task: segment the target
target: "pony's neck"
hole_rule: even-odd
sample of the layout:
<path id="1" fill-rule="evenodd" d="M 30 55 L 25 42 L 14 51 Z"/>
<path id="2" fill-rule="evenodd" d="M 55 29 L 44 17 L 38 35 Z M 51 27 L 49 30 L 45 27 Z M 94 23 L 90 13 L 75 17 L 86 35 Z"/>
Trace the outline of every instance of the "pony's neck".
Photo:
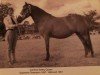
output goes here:
<path id="1" fill-rule="evenodd" d="M 36 6 L 32 6 L 31 4 L 31 16 L 35 23 L 38 23 L 44 16 L 49 15 L 50 17 L 50 14 L 48 13 Z"/>

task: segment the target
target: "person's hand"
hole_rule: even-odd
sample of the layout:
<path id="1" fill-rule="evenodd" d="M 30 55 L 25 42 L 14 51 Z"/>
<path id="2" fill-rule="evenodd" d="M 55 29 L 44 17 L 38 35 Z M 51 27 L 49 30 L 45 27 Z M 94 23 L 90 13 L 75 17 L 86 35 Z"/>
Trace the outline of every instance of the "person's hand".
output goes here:
<path id="1" fill-rule="evenodd" d="M 17 24 L 18 26 L 22 24 L 20 23 Z"/>
<path id="2" fill-rule="evenodd" d="M 16 26 L 19 27 L 21 24 L 18 23 Z"/>
<path id="3" fill-rule="evenodd" d="M 14 27 L 18 27 L 18 25 L 14 25 Z"/>

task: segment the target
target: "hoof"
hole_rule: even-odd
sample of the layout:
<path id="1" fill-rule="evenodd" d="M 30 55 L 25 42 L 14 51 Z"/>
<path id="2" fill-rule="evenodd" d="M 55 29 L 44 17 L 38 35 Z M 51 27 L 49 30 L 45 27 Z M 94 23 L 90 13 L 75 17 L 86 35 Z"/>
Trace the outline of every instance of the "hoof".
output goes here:
<path id="1" fill-rule="evenodd" d="M 13 65 L 13 62 L 9 61 L 8 62 L 9 65 Z"/>
<path id="2" fill-rule="evenodd" d="M 88 57 L 88 53 L 86 51 L 85 56 L 86 59 Z"/>
<path id="3" fill-rule="evenodd" d="M 12 61 L 13 64 L 18 62 L 15 60 Z"/>
<path id="4" fill-rule="evenodd" d="M 85 55 L 85 59 L 86 58 L 89 56 Z"/>
<path id="5" fill-rule="evenodd" d="M 93 59 L 95 57 L 93 53 L 91 56 Z"/>
<path id="6" fill-rule="evenodd" d="M 49 58 L 45 58 L 47 59 L 44 59 L 44 61 L 49 61 Z"/>

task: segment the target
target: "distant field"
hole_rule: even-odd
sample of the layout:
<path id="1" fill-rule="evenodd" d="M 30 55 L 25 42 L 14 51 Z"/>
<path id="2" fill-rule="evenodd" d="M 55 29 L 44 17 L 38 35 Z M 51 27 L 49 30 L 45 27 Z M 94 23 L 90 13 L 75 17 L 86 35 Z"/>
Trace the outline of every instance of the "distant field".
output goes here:
<path id="1" fill-rule="evenodd" d="M 91 38 L 93 46 L 93 48 L 95 52 L 95 58 L 90 58 L 92 57 L 86 58 L 84 56 L 84 50 L 83 46 L 77 36 L 74 35 L 65 39 L 51 39 L 50 44 L 50 50 L 51 56 L 50 61 L 46 61 L 42 60 L 45 58 L 45 46 L 43 38 L 39 39 L 20 40 L 18 40 L 16 51 L 17 61 L 17 63 L 13 65 L 12 66 L 8 65 L 7 60 L 7 46 L 5 41 L 0 41 L 0 68 L 15 67 L 67 67 L 84 66 L 100 66 L 100 35 L 92 35 Z"/>

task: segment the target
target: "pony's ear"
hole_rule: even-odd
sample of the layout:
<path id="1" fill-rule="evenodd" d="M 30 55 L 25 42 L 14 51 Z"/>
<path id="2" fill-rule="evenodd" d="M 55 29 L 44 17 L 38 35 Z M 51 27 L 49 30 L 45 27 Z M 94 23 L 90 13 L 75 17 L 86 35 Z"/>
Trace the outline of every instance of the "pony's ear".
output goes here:
<path id="1" fill-rule="evenodd" d="M 26 5 L 29 3 L 25 2 L 25 6 Z"/>

